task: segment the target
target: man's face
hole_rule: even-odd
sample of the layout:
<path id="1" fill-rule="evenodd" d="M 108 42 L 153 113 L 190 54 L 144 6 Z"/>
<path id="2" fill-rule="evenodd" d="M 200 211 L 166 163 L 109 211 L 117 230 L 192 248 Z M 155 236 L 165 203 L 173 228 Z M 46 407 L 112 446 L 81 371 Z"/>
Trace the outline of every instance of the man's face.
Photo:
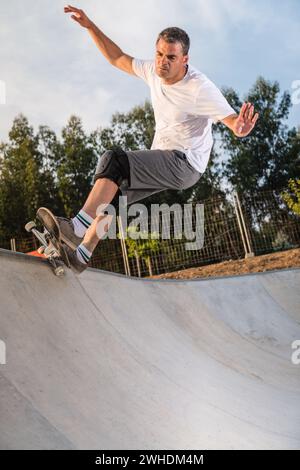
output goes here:
<path id="1" fill-rule="evenodd" d="M 156 46 L 156 51 L 155 64 L 156 74 L 160 77 L 167 81 L 171 81 L 179 77 L 183 74 L 185 70 L 185 66 L 188 62 L 188 55 L 183 56 L 182 46 L 180 42 L 172 43 L 168 43 L 162 39 L 160 39 Z"/>

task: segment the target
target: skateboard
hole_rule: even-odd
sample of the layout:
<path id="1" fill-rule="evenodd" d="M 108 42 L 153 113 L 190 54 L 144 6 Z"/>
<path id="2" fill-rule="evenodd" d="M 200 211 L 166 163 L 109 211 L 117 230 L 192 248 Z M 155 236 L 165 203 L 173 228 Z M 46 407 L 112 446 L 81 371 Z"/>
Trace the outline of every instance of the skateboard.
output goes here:
<path id="1" fill-rule="evenodd" d="M 44 231 L 40 232 L 37 228 L 36 223 L 33 221 L 28 222 L 25 226 L 26 231 L 33 234 L 42 245 L 37 249 L 39 253 L 44 255 L 49 262 L 56 276 L 63 276 L 65 272 L 65 267 L 70 268 L 70 263 L 61 238 L 61 234 L 59 226 L 55 217 L 49 209 L 43 207 L 38 209 L 36 215 L 38 219 L 44 227 Z"/>

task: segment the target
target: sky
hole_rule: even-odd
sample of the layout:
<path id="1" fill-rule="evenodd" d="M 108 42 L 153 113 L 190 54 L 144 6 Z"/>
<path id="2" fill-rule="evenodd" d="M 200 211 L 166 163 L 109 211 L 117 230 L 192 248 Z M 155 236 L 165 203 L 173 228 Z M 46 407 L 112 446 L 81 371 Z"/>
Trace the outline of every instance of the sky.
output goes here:
<path id="1" fill-rule="evenodd" d="M 271 81 L 279 81 L 281 92 L 286 90 L 297 95 L 291 110 L 288 122 L 289 127 L 300 125 L 300 0 L 151 0 L 79 0 L 71 5 L 84 10 L 94 23 L 127 54 L 142 59 L 154 59 L 156 37 L 161 30 L 170 26 L 177 26 L 187 31 L 191 40 L 190 63 L 210 78 L 219 87 L 233 87 L 244 98 L 259 76 Z M 85 131 L 90 132 L 109 123 L 114 112 L 126 112 L 150 98 L 148 86 L 140 79 L 127 74 L 111 66 L 96 47 L 88 32 L 62 11 L 67 2 L 59 0 L 12 0 L 8 2 L 0 1 L 0 141 L 6 141 L 14 119 L 19 113 L 23 113 L 37 132 L 39 125 L 48 125 L 59 137 L 71 114 L 81 116 Z"/>

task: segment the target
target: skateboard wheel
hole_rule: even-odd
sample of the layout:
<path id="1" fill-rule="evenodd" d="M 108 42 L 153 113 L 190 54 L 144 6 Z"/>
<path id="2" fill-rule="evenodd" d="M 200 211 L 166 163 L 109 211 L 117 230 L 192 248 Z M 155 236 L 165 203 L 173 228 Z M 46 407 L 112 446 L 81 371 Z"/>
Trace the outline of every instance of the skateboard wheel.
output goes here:
<path id="1" fill-rule="evenodd" d="M 25 229 L 27 232 L 31 232 L 32 229 L 36 227 L 36 226 L 35 222 L 31 221 L 29 222 L 25 225 Z"/>
<path id="2" fill-rule="evenodd" d="M 53 253 L 53 248 L 51 246 L 47 246 L 44 250 L 44 254 L 47 256 L 51 256 Z"/>
<path id="3" fill-rule="evenodd" d="M 43 254 L 45 250 L 45 247 L 41 246 L 42 247 L 39 247 L 37 251 L 38 251 L 39 254 Z"/>
<path id="4" fill-rule="evenodd" d="M 64 268 L 61 266 L 59 266 L 55 268 L 54 271 L 54 272 L 56 276 L 60 276 L 64 275 Z"/>

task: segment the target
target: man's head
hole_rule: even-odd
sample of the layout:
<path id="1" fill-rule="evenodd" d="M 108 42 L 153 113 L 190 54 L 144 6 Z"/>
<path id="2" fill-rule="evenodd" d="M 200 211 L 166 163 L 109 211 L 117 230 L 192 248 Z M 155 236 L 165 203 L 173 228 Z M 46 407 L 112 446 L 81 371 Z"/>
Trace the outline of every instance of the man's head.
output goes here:
<path id="1" fill-rule="evenodd" d="M 171 27 L 163 30 L 158 36 L 156 44 L 156 49 L 155 66 L 157 75 L 162 78 L 165 83 L 170 84 L 174 83 L 179 80 L 184 76 L 189 58 L 188 54 L 190 45 L 190 40 L 188 34 L 180 28 L 175 27 Z"/>

